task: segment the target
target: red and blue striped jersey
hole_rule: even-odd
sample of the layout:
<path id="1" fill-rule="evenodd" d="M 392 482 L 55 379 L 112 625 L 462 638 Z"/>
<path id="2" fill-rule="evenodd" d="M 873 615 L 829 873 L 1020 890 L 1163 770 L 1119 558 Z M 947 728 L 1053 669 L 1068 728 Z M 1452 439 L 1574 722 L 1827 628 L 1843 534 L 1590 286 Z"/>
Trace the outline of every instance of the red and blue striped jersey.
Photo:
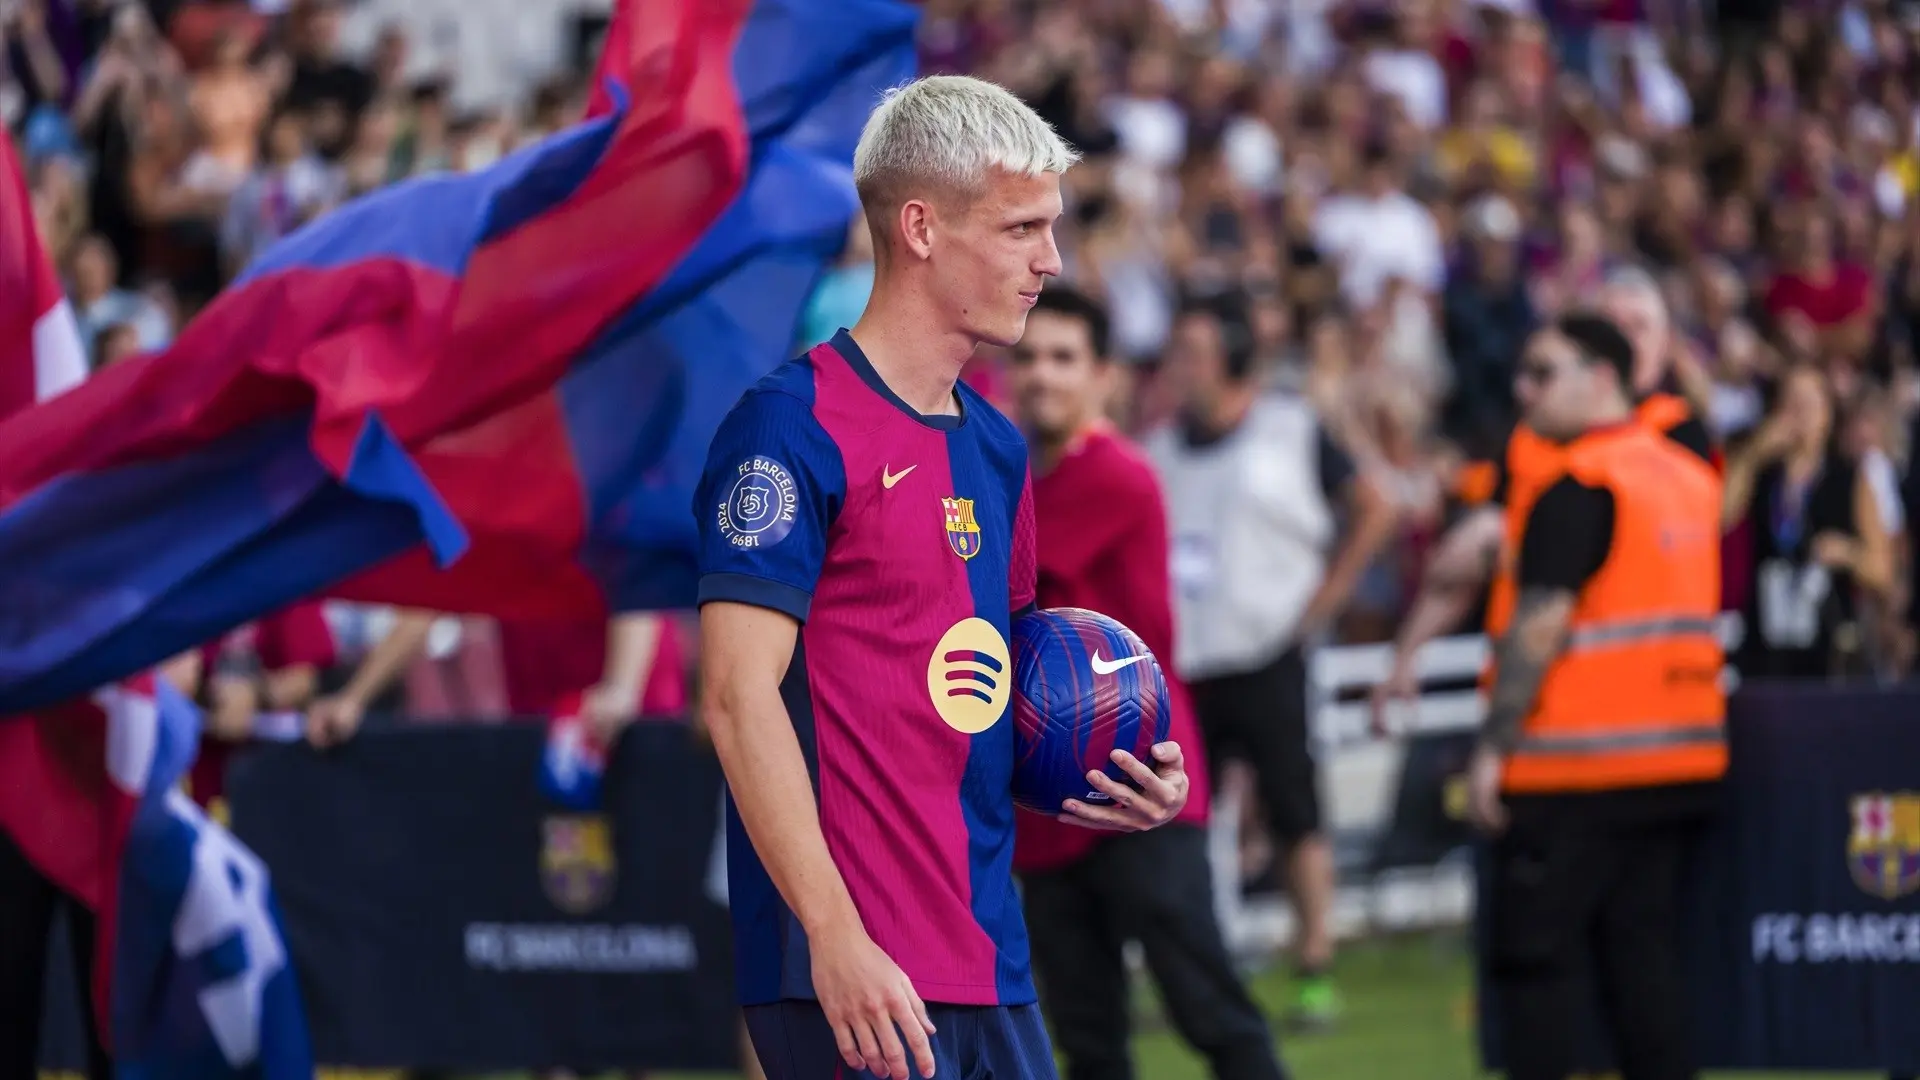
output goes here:
<path id="1" fill-rule="evenodd" d="M 737 601 L 785 612 L 803 624 L 781 692 L 807 761 L 826 843 L 872 939 L 906 972 L 925 1001 L 958 1004 L 1022 1004 L 1034 1001 L 1026 934 L 1011 874 L 1015 808 L 1009 791 L 1014 758 L 1010 618 L 1035 600 L 1035 528 L 1025 442 L 1017 429 L 970 386 L 957 385 L 958 416 L 922 416 L 888 389 L 848 333 L 773 371 L 735 406 L 715 436 L 695 502 L 701 541 L 699 602 Z M 807 936 L 775 888 L 729 803 L 728 854 L 739 991 L 744 1005 L 813 996 Z"/>

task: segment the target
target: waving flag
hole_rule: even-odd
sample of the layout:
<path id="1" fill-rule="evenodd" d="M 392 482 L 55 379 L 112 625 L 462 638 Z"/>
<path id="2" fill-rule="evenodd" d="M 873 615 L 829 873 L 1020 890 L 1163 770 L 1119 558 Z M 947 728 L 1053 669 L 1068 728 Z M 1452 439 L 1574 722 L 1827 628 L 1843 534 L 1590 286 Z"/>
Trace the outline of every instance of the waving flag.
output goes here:
<path id="1" fill-rule="evenodd" d="M 516 617 L 596 619 L 614 611 L 690 607 L 695 599 L 693 492 L 709 441 L 726 412 L 757 379 L 788 358 L 804 304 L 827 266 L 838 254 L 859 204 L 850 172 L 853 151 L 865 121 L 885 90 L 913 76 L 918 7 L 898 0 L 758 0 L 740 37 L 732 62 L 753 147 L 751 170 L 741 195 L 672 273 L 588 348 L 553 392 L 494 422 L 433 445 L 416 460 L 471 536 L 472 551 L 448 571 L 435 573 L 428 550 L 417 550 L 333 591 L 347 597 Z"/>
<path id="2" fill-rule="evenodd" d="M 196 1080 L 245 1075 L 267 1080 L 311 1080 L 312 1055 L 265 868 L 236 838 L 208 820 L 178 789 L 197 747 L 201 727 L 196 709 L 163 681 L 141 675 L 68 704 L 0 725 L 0 758 L 8 772 L 0 787 L 0 818 L 32 862 L 96 913 L 98 930 L 92 1000 L 112 1045 L 117 1075 L 128 1080 Z"/>
<path id="3" fill-rule="evenodd" d="M 0 419 L 79 384 L 86 377 L 87 363 L 77 323 L 38 234 L 28 186 L 10 140 L 0 134 Z"/>
<path id="4" fill-rule="evenodd" d="M 409 457 L 433 443 L 436 470 L 486 445 L 504 460 L 541 460 L 529 409 L 607 325 L 668 272 L 732 200 L 745 171 L 747 144 L 728 62 L 746 10 L 745 0 L 624 0 L 609 49 L 626 62 L 610 92 L 611 110 L 473 175 L 421 179 L 360 200 L 275 245 L 188 327 L 170 350 L 110 368 L 76 390 L 0 424 L 0 715 L 62 701 L 123 676 L 424 542 L 440 564 L 467 548 L 467 531 Z M 491 492 L 511 503 L 516 489 L 502 485 Z M 500 485 L 527 473 L 495 473 Z"/>

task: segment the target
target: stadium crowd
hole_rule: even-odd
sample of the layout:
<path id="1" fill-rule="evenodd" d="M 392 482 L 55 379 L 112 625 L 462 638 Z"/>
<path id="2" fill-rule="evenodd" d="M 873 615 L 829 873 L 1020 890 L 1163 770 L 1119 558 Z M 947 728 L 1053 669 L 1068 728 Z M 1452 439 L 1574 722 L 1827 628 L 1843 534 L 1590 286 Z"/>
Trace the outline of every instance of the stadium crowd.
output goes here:
<path id="1" fill-rule="evenodd" d="M 1495 458 L 1514 419 L 1513 362 L 1525 333 L 1626 265 L 1653 273 L 1673 315 L 1673 377 L 1733 462 L 1781 458 L 1791 429 L 1836 452 L 1810 512 L 1857 532 L 1852 508 L 1831 506 L 1841 473 L 1867 476 L 1882 532 L 1903 535 L 1902 462 L 1913 398 L 1911 327 L 1920 302 L 1914 256 L 1916 25 L 1901 4 L 1722 2 L 1713 15 L 1692 4 L 1506 0 L 1293 3 L 1191 0 L 933 0 L 922 24 L 923 69 L 989 76 L 1022 94 L 1087 156 L 1068 178 L 1069 211 L 1060 231 L 1067 281 L 1104 298 L 1114 314 L 1113 347 L 1131 376 L 1112 408 L 1125 429 L 1141 433 L 1178 411 L 1178 392 L 1161 376 L 1183 300 L 1229 295 L 1244 312 L 1262 378 L 1308 395 L 1339 444 L 1388 479 L 1399 535 L 1370 565 L 1334 633 L 1343 642 L 1386 639 L 1413 596 L 1427 544 L 1483 475 L 1470 464 Z M 96 365 L 161 345 L 241 264 L 279 237 L 360 192 L 426 171 L 477 168 L 565 123 L 582 102 L 577 72 L 532 88 L 523 108 L 458 112 L 447 72 L 418 75 L 403 31 L 388 27 L 367 56 L 342 55 L 339 26 L 350 5 L 15 0 L 7 5 L 0 112 L 28 160 L 40 227 L 65 276 Z M 1876 571 L 1854 585 L 1867 604 L 1836 606 L 1850 665 L 1887 676 L 1906 669 L 1914 653 L 1903 580 Z M 872 271 L 863 229 L 854 229 L 846 258 L 822 284 L 796 345 L 811 344 L 858 315 Z M 1747 512 L 1730 513 L 1727 606 L 1739 610 L 1760 581 Z M 994 389 L 1001 357 L 982 356 L 975 382 Z M 1793 395 L 1788 370 L 1819 372 Z"/>
<path id="2" fill-rule="evenodd" d="M 1016 91 L 1086 155 L 1065 178 L 1064 281 L 1105 302 L 1122 377 L 1108 409 L 1121 429 L 1143 435 L 1198 406 L 1182 353 L 1215 348 L 1236 356 L 1235 376 L 1304 399 L 1369 496 L 1333 508 L 1353 519 L 1327 574 L 1348 576 L 1339 607 L 1304 629 L 1345 644 L 1389 640 L 1417 594 L 1427 552 L 1456 514 L 1492 494 L 1488 478 L 1516 418 L 1513 384 L 1522 341 L 1620 275 L 1644 275 L 1665 301 L 1671 390 L 1687 398 L 1726 468 L 1724 607 L 1747 614 L 1742 672 L 1798 678 L 1903 678 L 1916 658 L 1906 521 L 1920 484 L 1907 452 L 1920 395 L 1914 358 L 1920 296 L 1920 5 L 1868 0 L 926 0 L 921 31 L 922 71 L 975 73 Z M 95 367 L 162 346 L 250 257 L 348 198 L 423 172 L 478 169 L 580 114 L 582 73 L 558 72 L 514 109 L 460 111 L 446 71 L 421 75 L 397 26 L 356 57 L 340 50 L 343 0 L 0 0 L 0 115 L 27 163 L 39 228 L 65 279 Z M 683 714 L 694 683 L 692 637 L 680 616 L 623 617 L 611 626 L 519 625 L 327 604 L 298 606 L 181 662 L 224 740 L 246 739 L 259 712 L 311 708 L 316 742 L 346 738 L 367 711 L 479 719 L 544 713 L 571 690 L 610 728 L 630 713 Z M 819 286 L 794 344 L 805 347 L 856 321 L 874 275 L 865 227 L 853 227 L 846 253 Z M 967 377 L 991 397 L 1006 394 L 1005 357 L 982 354 Z M 215 794 L 220 757 L 208 754 L 195 795 Z"/>

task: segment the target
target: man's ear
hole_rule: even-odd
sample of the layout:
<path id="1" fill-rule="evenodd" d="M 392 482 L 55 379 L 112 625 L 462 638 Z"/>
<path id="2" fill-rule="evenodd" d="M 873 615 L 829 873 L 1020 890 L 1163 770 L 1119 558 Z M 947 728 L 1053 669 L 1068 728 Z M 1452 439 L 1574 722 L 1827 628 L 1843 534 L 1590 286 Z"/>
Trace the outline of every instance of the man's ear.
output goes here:
<path id="1" fill-rule="evenodd" d="M 909 199 L 902 204 L 899 213 L 899 222 L 904 246 L 914 256 L 923 259 L 930 257 L 936 225 L 934 211 L 930 203 L 923 199 Z"/>

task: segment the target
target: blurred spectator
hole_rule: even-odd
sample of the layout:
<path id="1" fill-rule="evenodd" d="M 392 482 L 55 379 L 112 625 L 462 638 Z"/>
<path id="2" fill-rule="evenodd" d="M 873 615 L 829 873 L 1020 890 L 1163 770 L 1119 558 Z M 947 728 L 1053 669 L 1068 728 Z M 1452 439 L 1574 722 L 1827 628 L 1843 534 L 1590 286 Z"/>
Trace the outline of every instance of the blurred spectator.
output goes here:
<path id="1" fill-rule="evenodd" d="M 1462 267 L 1446 284 L 1443 303 L 1445 343 L 1452 362 L 1454 386 L 1446 411 L 1446 430 L 1468 445 L 1496 445 L 1518 420 L 1512 390 L 1519 351 L 1540 321 L 1522 274 L 1520 248 L 1521 218 L 1509 200 L 1491 194 L 1474 205 L 1467 215 L 1464 230 L 1470 243 Z"/>
<path id="2" fill-rule="evenodd" d="M 334 643 L 319 600 L 303 601 L 235 630 L 201 649 L 201 679 L 195 695 L 207 720 L 201 748 L 190 775 L 191 796 L 204 807 L 223 796 L 225 771 L 233 751 L 253 739 L 261 714 L 303 711 L 319 691 L 320 673 L 335 662 Z"/>
<path id="3" fill-rule="evenodd" d="M 1855 590 L 1891 600 L 1894 568 L 1887 527 L 1869 476 L 1839 452 L 1834 437 L 1836 406 L 1827 380 L 1818 369 L 1801 365 L 1783 376 L 1774 409 L 1747 446 L 1729 460 L 1725 481 L 1723 523 L 1730 528 L 1744 521 L 1751 550 L 1745 607 L 1745 637 L 1734 659 L 1744 678 L 1825 678 L 1860 673 L 1866 659 Z"/>
<path id="4" fill-rule="evenodd" d="M 114 323 L 103 328 L 94 336 L 88 356 L 91 370 L 98 371 L 144 352 L 138 332 L 130 323 Z"/>
<path id="5" fill-rule="evenodd" d="M 1841 258 L 1836 250 L 1832 224 L 1825 214 L 1816 210 L 1805 214 L 1784 252 L 1784 268 L 1771 279 L 1763 300 L 1767 312 L 1776 322 L 1783 338 L 1798 359 L 1813 361 L 1858 361 L 1864 358 L 1875 326 L 1878 307 L 1877 290 L 1869 269 Z"/>
<path id="6" fill-rule="evenodd" d="M 829 339 L 841 328 L 854 326 L 865 309 L 874 278 L 872 237 L 864 219 L 857 216 L 849 227 L 845 249 L 839 261 L 816 288 L 803 315 L 797 348 L 806 349 Z"/>
<path id="7" fill-rule="evenodd" d="M 1429 209 L 1405 193 L 1403 173 L 1383 143 L 1371 141 L 1362 152 L 1360 183 L 1350 192 L 1323 199 L 1313 220 L 1313 239 L 1320 253 L 1337 265 L 1342 296 L 1358 310 L 1369 310 L 1384 297 L 1391 279 L 1398 278 L 1410 284 L 1420 295 L 1435 296 L 1444 284 L 1445 264 L 1440 235 Z"/>
<path id="8" fill-rule="evenodd" d="M 453 164 L 449 91 L 445 83 L 438 80 L 429 80 L 416 85 L 410 93 L 411 106 L 408 123 L 393 144 L 390 177 L 394 179 L 450 169 Z"/>
<path id="9" fill-rule="evenodd" d="M 0 67 L 12 75 L 12 80 L 0 93 L 0 123 L 10 127 L 45 106 L 56 110 L 67 101 L 71 88 L 65 63 L 47 25 L 46 0 L 17 0 L 0 11 L 0 42 L 4 42 L 4 49 L 0 49 Z"/>
<path id="10" fill-rule="evenodd" d="M 300 0 L 288 18 L 291 30 L 293 66 L 284 101 L 288 107 L 311 117 L 313 143 L 324 157 L 337 158 L 349 144 L 360 115 L 374 99 L 375 80 L 364 68 L 342 57 L 339 45 L 340 13 L 338 0 Z"/>
<path id="11" fill-rule="evenodd" d="M 252 43 L 238 29 L 225 32 L 216 40 L 210 65 L 193 77 L 190 98 L 193 119 L 207 167 L 227 180 L 229 189 L 236 187 L 252 171 L 263 131 L 270 113 L 272 93 L 266 79 L 249 65 Z"/>
<path id="12" fill-rule="evenodd" d="M 165 348 L 171 335 L 165 314 L 145 296 L 115 284 L 119 277 L 117 259 L 110 244 L 96 233 L 82 240 L 73 255 L 69 292 L 83 341 L 90 354 L 96 350 L 96 339 L 110 328 L 124 328 L 134 333 L 136 347 L 140 352 Z"/>
<path id="13" fill-rule="evenodd" d="M 1301 981 L 1296 1018 L 1314 1027 L 1331 1023 L 1341 1008 L 1329 977 L 1334 945 L 1330 920 L 1334 889 L 1333 853 L 1322 824 L 1318 788 L 1308 746 L 1306 649 L 1345 610 L 1365 570 L 1392 534 L 1396 511 L 1373 475 L 1357 473 L 1350 455 L 1330 439 L 1304 396 L 1264 392 L 1254 366 L 1256 345 L 1242 306 L 1229 297 L 1189 305 L 1180 318 L 1170 365 L 1182 401 L 1179 421 L 1151 434 L 1145 444 L 1167 496 L 1176 609 L 1175 667 L 1190 686 L 1206 744 L 1215 760 L 1239 759 L 1253 768 L 1270 836 L 1283 853 L 1287 882 L 1302 924 L 1296 943 Z M 1343 508 L 1351 513 L 1343 536 L 1338 521 Z"/>
<path id="14" fill-rule="evenodd" d="M 266 130 L 265 157 L 231 197 L 222 229 L 221 246 L 229 274 L 235 274 L 277 241 L 335 205 L 345 195 L 345 182 L 340 168 L 326 164 L 309 150 L 303 117 L 284 110 L 273 117 Z"/>

